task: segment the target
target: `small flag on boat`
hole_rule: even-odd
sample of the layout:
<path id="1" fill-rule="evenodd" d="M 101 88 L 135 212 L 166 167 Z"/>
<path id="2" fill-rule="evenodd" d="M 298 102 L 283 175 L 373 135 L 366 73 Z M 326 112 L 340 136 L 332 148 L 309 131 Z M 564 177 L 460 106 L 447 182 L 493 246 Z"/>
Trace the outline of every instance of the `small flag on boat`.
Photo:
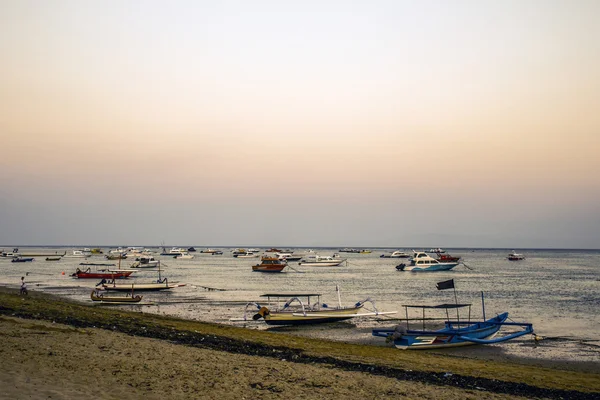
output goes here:
<path id="1" fill-rule="evenodd" d="M 450 280 L 439 282 L 437 284 L 437 289 L 440 290 L 455 288 L 453 279 L 450 279 Z"/>

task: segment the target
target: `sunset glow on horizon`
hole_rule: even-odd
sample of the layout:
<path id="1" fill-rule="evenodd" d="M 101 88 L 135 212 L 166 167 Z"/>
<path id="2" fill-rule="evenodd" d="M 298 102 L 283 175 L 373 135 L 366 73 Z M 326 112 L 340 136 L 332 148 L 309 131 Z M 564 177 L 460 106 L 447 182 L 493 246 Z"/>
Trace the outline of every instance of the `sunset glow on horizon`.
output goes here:
<path id="1" fill-rule="evenodd" d="M 427 246 L 600 248 L 600 46 L 600 2 L 543 2 L 403 1 L 298 3 L 229 1 L 218 3 L 178 1 L 174 2 L 8 1 L 0 3 L 0 131 L 1 135 L 0 216 L 3 222 L 0 244 L 161 244 L 304 246 Z"/>

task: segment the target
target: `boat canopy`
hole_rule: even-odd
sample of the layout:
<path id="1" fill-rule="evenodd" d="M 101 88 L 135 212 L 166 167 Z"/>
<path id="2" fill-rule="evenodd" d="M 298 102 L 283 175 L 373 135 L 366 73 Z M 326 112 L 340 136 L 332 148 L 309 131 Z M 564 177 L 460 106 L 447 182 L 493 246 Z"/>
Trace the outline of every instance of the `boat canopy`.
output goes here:
<path id="1" fill-rule="evenodd" d="M 470 304 L 442 304 L 438 305 L 402 305 L 402 307 L 411 308 L 432 309 L 453 309 L 466 307 L 470 307 L 472 305 Z"/>
<path id="2" fill-rule="evenodd" d="M 321 296 L 321 294 L 295 293 L 281 293 L 279 294 L 264 294 L 259 296 L 262 297 L 278 297 L 282 298 L 295 297 L 306 297 Z"/>

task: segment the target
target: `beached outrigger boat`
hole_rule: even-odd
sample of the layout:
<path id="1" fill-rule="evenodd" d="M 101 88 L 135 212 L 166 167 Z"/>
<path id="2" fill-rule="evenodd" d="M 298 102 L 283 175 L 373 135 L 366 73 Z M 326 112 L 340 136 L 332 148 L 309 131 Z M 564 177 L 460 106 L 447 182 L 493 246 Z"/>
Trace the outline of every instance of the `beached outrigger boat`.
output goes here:
<path id="1" fill-rule="evenodd" d="M 107 296 L 102 293 L 96 290 L 91 292 L 91 301 L 116 304 L 122 303 L 121 304 L 139 303 L 142 299 L 143 296 L 137 295 L 133 296 L 133 291 L 125 297 L 119 296 Z"/>
<path id="2" fill-rule="evenodd" d="M 129 277 L 133 271 L 119 270 L 99 270 L 92 273 L 91 268 L 87 268 L 87 269 L 83 271 L 77 268 L 75 273 L 70 276 L 82 279 L 121 279 Z"/>
<path id="3" fill-rule="evenodd" d="M 350 307 L 342 307 L 339 298 L 339 289 L 337 289 L 339 306 L 334 308 L 320 302 L 321 294 L 305 293 L 293 293 L 265 294 L 260 297 L 266 297 L 269 304 L 275 305 L 270 309 L 257 303 L 248 303 L 245 309 L 243 319 L 231 319 L 237 321 L 249 321 L 250 319 L 256 321 L 263 319 L 266 324 L 271 325 L 302 325 L 335 322 L 342 321 L 361 316 L 374 316 L 392 314 L 396 312 L 378 312 L 373 301 L 369 298 L 356 303 Z M 369 312 L 362 312 L 365 303 L 370 303 L 375 311 Z M 249 319 L 248 310 L 251 307 L 255 307 L 259 311 Z M 316 298 L 316 302 L 311 303 L 311 301 Z"/>
<path id="4" fill-rule="evenodd" d="M 108 281 L 107 282 L 104 278 L 97 286 L 101 285 L 103 289 L 107 290 L 122 291 L 155 291 L 166 290 L 179 287 L 185 286 L 185 284 L 169 283 L 166 277 L 164 279 L 151 283 L 137 283 L 117 284 L 115 279 Z"/>
<path id="5" fill-rule="evenodd" d="M 492 344 L 505 342 L 529 334 L 533 334 L 533 328 L 531 323 L 506 322 L 508 318 L 508 311 L 486 320 L 483 292 L 482 293 L 483 321 L 471 321 L 471 304 L 443 304 L 430 306 L 418 305 L 404 305 L 406 313 L 406 325 L 401 324 L 392 329 L 372 329 L 372 335 L 393 341 L 394 346 L 400 349 L 435 349 L 455 347 L 479 344 Z M 425 310 L 441 310 L 446 312 L 445 328 L 437 330 L 427 330 L 425 326 Z M 414 330 L 409 328 L 409 308 L 422 309 L 422 330 Z M 519 331 L 511 332 L 499 337 L 495 337 L 503 327 L 521 327 Z M 468 318 L 461 320 L 458 310 L 468 307 L 469 311 Z M 438 283 L 439 290 L 441 284 L 446 284 L 440 289 L 454 288 L 453 280 Z M 449 310 L 456 311 L 457 320 L 450 320 Z"/>
<path id="6" fill-rule="evenodd" d="M 155 282 L 145 283 L 137 283 L 117 284 L 115 279 L 108 281 L 106 279 L 102 279 L 96 286 L 101 286 L 104 290 L 125 291 L 155 291 L 166 290 L 174 288 L 181 287 L 185 286 L 185 284 L 173 283 L 169 283 L 166 277 L 161 279 L 161 275 L 160 262 L 159 265 L 158 273 L 158 278 Z"/>

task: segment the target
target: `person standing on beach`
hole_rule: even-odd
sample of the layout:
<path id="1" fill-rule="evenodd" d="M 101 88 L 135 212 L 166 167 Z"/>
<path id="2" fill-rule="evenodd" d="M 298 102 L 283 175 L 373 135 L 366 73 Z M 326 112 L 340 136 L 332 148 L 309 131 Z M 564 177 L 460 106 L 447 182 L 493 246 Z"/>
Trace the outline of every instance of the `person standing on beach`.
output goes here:
<path id="1" fill-rule="evenodd" d="M 28 294 L 26 282 L 24 281 L 24 277 L 21 277 L 21 282 L 20 295 L 26 295 Z"/>

